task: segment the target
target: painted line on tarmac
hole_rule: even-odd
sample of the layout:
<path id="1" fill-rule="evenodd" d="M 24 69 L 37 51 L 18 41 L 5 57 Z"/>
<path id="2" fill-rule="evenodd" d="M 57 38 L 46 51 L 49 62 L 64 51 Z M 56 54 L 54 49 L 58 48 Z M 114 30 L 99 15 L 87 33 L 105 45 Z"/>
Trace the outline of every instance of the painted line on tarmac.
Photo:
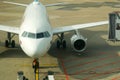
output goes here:
<path id="1" fill-rule="evenodd" d="M 60 60 L 62 64 L 62 67 L 66 76 L 66 80 L 69 80 L 68 74 L 64 65 L 64 60 L 63 62 L 62 57 Z"/>
<path id="2" fill-rule="evenodd" d="M 95 60 L 87 62 L 80 64 L 75 65 L 66 67 L 67 70 L 73 68 L 75 68 L 85 65 L 97 62 L 98 60 L 99 62 L 107 59 L 118 57 L 115 55 L 116 56 L 111 55 L 109 56 Z"/>
<path id="3" fill-rule="evenodd" d="M 112 73 L 118 73 L 116 72 L 120 70 L 120 68 L 113 68 L 115 69 L 111 69 L 107 71 L 99 73 L 94 73 L 93 76 L 89 76 L 83 79 L 84 80 L 92 80 L 94 78 L 99 77 L 103 75 L 106 75 Z M 113 78 L 113 80 L 118 80 L 114 78 Z M 116 78 L 117 78 L 117 77 L 116 76 Z M 119 76 L 119 78 L 120 78 L 120 77 Z M 112 80 L 112 79 L 111 78 L 111 80 Z"/>
<path id="4" fill-rule="evenodd" d="M 74 74 L 78 75 L 80 73 L 87 72 L 85 71 L 93 70 L 104 67 L 111 65 L 116 64 L 120 62 L 120 60 L 118 61 L 117 61 L 105 64 L 101 65 L 91 68 L 83 70 L 76 72 L 70 74 Z"/>
<path id="5" fill-rule="evenodd" d="M 44 67 L 46 68 L 49 67 L 47 68 L 51 67 L 50 68 L 54 67 L 58 67 L 58 64 L 40 64 L 40 68 L 41 67 L 45 68 Z M 29 64 L 23 64 L 19 66 L 23 67 L 31 67 L 31 65 Z"/>
<path id="6" fill-rule="evenodd" d="M 72 55 L 72 58 L 65 59 L 64 62 L 68 63 L 66 62 L 72 62 L 73 61 L 85 59 L 86 59 L 91 57 L 80 57 L 76 58 L 75 56 L 74 59 Z M 109 53 L 106 53 L 102 52 L 102 53 L 99 54 L 104 54 L 102 55 L 107 54 Z M 106 56 L 107 56 L 108 55 L 106 55 Z"/>
<path id="7" fill-rule="evenodd" d="M 120 76 L 117 76 L 117 77 L 110 79 L 113 80 L 119 80 L 120 78 Z"/>
<path id="8" fill-rule="evenodd" d="M 88 57 L 76 57 L 78 58 L 74 57 L 73 56 L 74 55 L 68 56 L 72 58 L 69 58 L 65 59 L 62 61 L 67 62 L 77 60 L 85 59 L 86 58 L 90 58 Z M 84 52 L 87 53 L 89 53 L 89 51 Z"/>

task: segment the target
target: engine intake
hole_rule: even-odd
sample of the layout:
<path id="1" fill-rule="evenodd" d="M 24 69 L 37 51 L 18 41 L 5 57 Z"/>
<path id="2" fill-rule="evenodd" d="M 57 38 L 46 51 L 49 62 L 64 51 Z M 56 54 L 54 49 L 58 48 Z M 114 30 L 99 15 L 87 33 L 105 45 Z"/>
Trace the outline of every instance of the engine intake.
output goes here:
<path id="1" fill-rule="evenodd" d="M 78 52 L 80 52 L 84 50 L 85 50 L 86 46 L 86 40 L 82 35 L 78 36 L 77 35 L 73 35 L 71 38 L 71 45 L 74 50 Z"/>

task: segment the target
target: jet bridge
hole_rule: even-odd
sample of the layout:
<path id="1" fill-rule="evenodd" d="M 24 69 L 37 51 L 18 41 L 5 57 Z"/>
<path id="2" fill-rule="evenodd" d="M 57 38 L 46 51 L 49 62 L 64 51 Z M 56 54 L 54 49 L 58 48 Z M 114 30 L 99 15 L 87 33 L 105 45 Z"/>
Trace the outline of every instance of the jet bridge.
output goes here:
<path id="1" fill-rule="evenodd" d="M 115 12 L 109 13 L 109 26 L 108 39 L 112 41 L 119 41 L 120 39 L 120 12 L 116 11 L 118 12 Z"/>

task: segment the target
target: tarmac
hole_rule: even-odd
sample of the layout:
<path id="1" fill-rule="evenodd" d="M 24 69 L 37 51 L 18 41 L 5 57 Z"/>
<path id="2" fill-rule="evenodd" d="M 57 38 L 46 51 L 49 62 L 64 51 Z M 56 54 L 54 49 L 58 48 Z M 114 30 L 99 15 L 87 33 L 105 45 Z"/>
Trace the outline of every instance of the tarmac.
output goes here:
<path id="1" fill-rule="evenodd" d="M 74 52 L 71 47 L 70 43 L 70 39 L 73 34 L 73 32 L 69 33 L 65 33 L 65 38 L 67 42 L 67 48 L 65 49 L 58 49 L 56 48 L 56 44 L 57 36 L 53 36 L 53 43 L 49 51 L 44 56 L 39 58 L 40 64 L 40 78 L 41 80 L 46 76 L 48 71 L 53 71 L 55 76 L 55 80 L 120 80 L 120 42 L 112 42 L 108 40 L 108 25 L 104 25 L 96 27 L 82 29 L 78 31 L 86 38 L 87 38 L 87 47 L 85 51 L 78 53 Z M 78 24 L 84 23 L 101 21 L 108 20 L 108 14 L 111 12 L 115 11 L 119 11 L 119 4 L 120 4 L 119 0 L 104 0 L 100 1 L 90 0 L 86 0 L 82 1 L 78 0 L 60 0 L 62 1 L 57 0 L 53 1 L 53 0 L 49 1 L 45 0 L 41 2 L 44 4 L 60 2 L 65 2 L 66 4 L 58 6 L 48 7 L 47 9 L 51 24 L 54 28 L 55 27 Z M 0 80 L 16 80 L 17 78 L 17 72 L 19 71 L 23 71 L 25 76 L 30 80 L 34 80 L 34 71 L 32 68 L 32 63 L 33 59 L 27 56 L 22 50 L 18 44 L 19 42 L 17 34 L 14 38 L 16 40 L 17 46 L 16 48 L 5 48 L 4 46 L 4 42 L 7 38 L 6 33 L 1 31 L 0 34 Z M 23 13 L 25 9 L 24 7 L 2 3 L 2 0 L 0 3 L 0 24 L 5 25 L 15 26 L 19 27 L 21 23 Z M 18 0 L 11 0 L 14 1 L 15 2 L 28 3 L 32 2 L 32 0 L 22 1 Z"/>

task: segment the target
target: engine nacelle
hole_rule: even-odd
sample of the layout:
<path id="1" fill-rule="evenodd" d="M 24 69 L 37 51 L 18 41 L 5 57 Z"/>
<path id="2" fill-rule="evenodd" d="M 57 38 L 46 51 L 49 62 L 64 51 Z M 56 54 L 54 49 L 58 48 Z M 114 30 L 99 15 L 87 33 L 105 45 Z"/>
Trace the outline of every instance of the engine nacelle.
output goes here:
<path id="1" fill-rule="evenodd" d="M 71 45 L 73 49 L 77 52 L 80 52 L 86 49 L 86 42 L 87 38 L 86 40 L 82 35 L 77 36 L 79 35 L 73 35 L 71 38 Z"/>

